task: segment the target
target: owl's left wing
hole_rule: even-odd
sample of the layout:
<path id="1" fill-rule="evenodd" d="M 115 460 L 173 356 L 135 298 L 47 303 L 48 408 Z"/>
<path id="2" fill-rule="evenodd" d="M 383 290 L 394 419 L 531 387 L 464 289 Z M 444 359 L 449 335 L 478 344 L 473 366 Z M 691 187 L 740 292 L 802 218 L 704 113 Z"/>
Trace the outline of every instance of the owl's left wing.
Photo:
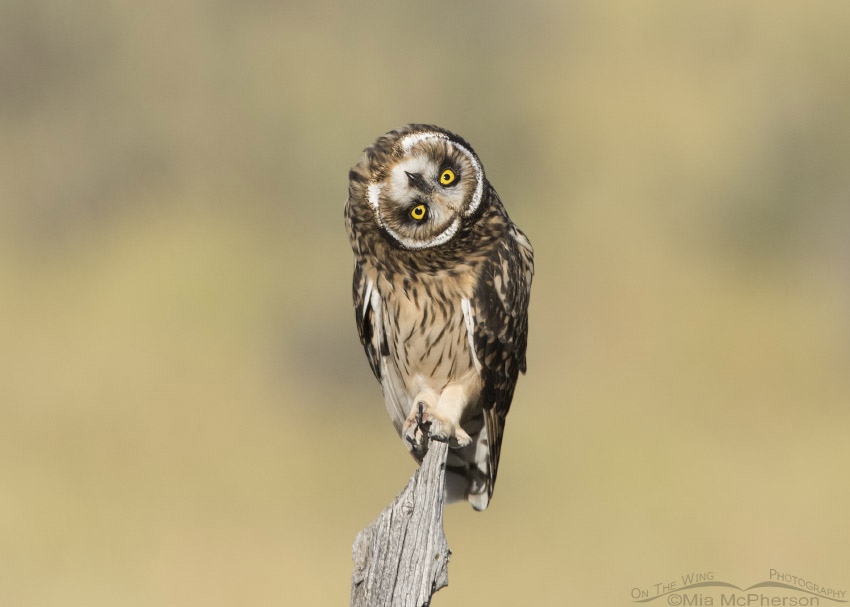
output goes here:
<path id="1" fill-rule="evenodd" d="M 526 351 L 528 327 L 527 313 L 533 272 L 533 249 L 526 235 L 512 224 L 507 234 L 484 263 L 471 302 L 474 326 L 473 339 L 483 385 L 481 396 L 489 445 L 488 497 L 492 497 L 496 477 L 505 422 L 519 373 L 526 371 Z"/>
<path id="2" fill-rule="evenodd" d="M 382 348 L 386 348 L 382 329 L 379 324 L 376 308 L 372 305 L 373 293 L 373 283 L 366 275 L 360 263 L 355 261 L 352 292 L 355 311 L 355 315 L 359 336 L 371 368 L 378 382 L 382 380 L 380 358 Z"/>

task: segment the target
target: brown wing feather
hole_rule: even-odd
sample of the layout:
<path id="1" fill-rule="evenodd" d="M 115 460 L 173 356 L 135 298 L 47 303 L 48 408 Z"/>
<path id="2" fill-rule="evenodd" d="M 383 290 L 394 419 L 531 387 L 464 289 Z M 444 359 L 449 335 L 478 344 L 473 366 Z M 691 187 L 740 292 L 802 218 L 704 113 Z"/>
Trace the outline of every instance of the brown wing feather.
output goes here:
<path id="1" fill-rule="evenodd" d="M 381 344 L 376 343 L 379 335 L 383 333 L 375 330 L 375 314 L 370 301 L 370 292 L 368 280 L 360 264 L 355 262 L 353 281 L 353 299 L 357 326 L 361 343 L 364 348 L 370 366 L 377 380 L 381 380 L 380 362 Z"/>
<path id="2" fill-rule="evenodd" d="M 506 234 L 483 265 L 473 297 L 475 325 L 474 336 L 475 351 L 481 366 L 483 385 L 481 397 L 489 444 L 488 494 L 492 497 L 498 467 L 503 431 L 519 372 L 525 372 L 528 325 L 527 313 L 533 269 L 533 250 L 526 236 L 515 226 L 511 224 Z"/>

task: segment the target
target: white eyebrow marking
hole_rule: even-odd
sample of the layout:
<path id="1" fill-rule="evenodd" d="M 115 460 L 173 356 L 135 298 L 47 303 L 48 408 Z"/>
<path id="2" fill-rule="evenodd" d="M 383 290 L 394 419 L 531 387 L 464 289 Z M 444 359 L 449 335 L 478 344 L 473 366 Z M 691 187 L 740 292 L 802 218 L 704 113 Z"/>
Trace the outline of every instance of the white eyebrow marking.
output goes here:
<path id="1" fill-rule="evenodd" d="M 372 207 L 377 211 L 379 211 L 379 197 L 384 184 L 372 183 L 368 187 L 368 200 Z"/>

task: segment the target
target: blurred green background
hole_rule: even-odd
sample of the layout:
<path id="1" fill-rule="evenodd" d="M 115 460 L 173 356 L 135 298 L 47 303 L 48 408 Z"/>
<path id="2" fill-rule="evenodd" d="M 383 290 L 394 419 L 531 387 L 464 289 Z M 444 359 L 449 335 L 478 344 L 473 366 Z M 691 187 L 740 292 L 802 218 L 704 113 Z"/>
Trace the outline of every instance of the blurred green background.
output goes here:
<path id="1" fill-rule="evenodd" d="M 545 604 L 615 605 L 631 603 L 630 591 L 699 570 L 743 587 L 764 580 L 771 567 L 850 591 L 850 179 L 850 5 L 846 2 L 683 2 L 371 3 L 178 0 L 137 3 L 1 0 L 0 19 L 0 605 L 115 606 L 341 605 L 348 602 L 352 539 L 404 485 L 414 466 L 392 427 L 356 336 L 350 299 L 351 254 L 342 218 L 349 168 L 376 136 L 407 122 L 433 122 L 460 133 L 473 144 L 514 219 L 529 235 L 537 252 L 527 376 L 520 381 L 508 425 L 495 500 L 483 515 L 462 504 L 446 509 L 446 529 L 451 549 L 450 586 L 434 598 L 439 606 Z"/>

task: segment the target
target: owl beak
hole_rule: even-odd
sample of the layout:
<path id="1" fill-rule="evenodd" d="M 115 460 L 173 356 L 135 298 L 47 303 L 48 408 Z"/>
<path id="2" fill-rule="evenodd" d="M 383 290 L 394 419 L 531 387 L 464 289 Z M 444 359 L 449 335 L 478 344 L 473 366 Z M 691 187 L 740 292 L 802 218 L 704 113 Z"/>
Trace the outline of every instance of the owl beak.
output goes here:
<path id="1" fill-rule="evenodd" d="M 417 173 L 412 173 L 405 171 L 405 173 L 407 176 L 410 187 L 418 190 L 424 193 L 429 193 L 432 189 L 427 184 L 421 174 Z"/>

